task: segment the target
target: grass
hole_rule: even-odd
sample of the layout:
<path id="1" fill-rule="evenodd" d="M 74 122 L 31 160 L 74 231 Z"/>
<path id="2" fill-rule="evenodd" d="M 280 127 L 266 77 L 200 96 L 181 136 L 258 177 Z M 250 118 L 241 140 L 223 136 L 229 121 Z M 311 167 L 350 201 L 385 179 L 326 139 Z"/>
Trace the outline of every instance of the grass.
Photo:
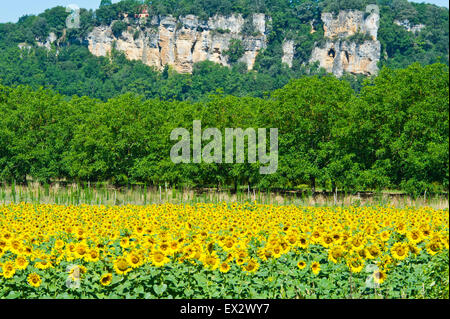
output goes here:
<path id="1" fill-rule="evenodd" d="M 51 204 L 74 205 L 86 204 L 91 205 L 123 205 L 130 204 L 143 205 L 165 203 L 183 204 L 206 203 L 256 201 L 263 204 L 280 205 L 313 206 L 343 206 L 354 205 L 358 206 L 391 205 L 395 207 L 403 207 L 408 206 L 415 207 L 428 206 L 438 209 L 445 209 L 449 207 L 448 194 L 435 194 L 414 198 L 410 196 L 396 192 L 366 193 L 354 193 L 350 194 L 342 192 L 338 193 L 336 197 L 332 193 L 319 192 L 312 196 L 311 192 L 303 191 L 263 191 L 246 187 L 240 187 L 237 192 L 233 193 L 229 190 L 174 188 L 162 186 L 158 187 L 134 186 L 118 188 L 102 183 L 81 185 L 75 184 L 62 185 L 58 183 L 41 185 L 40 183 L 30 183 L 26 185 L 6 184 L 2 182 L 0 192 L 0 203 L 4 204 L 25 202 L 39 204 L 44 203 Z"/>

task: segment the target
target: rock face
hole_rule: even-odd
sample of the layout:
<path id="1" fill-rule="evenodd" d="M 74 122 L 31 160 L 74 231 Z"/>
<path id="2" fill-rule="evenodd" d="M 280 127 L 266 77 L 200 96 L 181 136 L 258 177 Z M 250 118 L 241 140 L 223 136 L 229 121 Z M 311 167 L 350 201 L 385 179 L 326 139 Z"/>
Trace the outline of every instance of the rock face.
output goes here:
<path id="1" fill-rule="evenodd" d="M 358 33 L 367 34 L 371 36 L 373 40 L 377 40 L 377 35 L 379 23 L 379 14 L 373 13 L 364 20 L 364 13 L 360 11 L 340 11 L 337 17 L 333 19 L 333 13 L 323 13 L 321 17 L 324 25 L 324 36 L 327 38 L 344 38 L 349 37 Z"/>
<path id="2" fill-rule="evenodd" d="M 327 41 L 324 47 L 314 49 L 312 54 L 311 61 L 319 61 L 320 66 L 339 77 L 343 75 L 346 72 L 356 74 L 372 75 L 378 72 L 377 62 L 379 61 L 381 48 L 379 41 L 365 41 L 360 44 L 354 42 L 342 40 L 338 40 L 334 41 Z"/>
<path id="3" fill-rule="evenodd" d="M 402 20 L 404 21 L 394 20 L 394 22 L 395 24 L 403 27 L 409 32 L 416 33 L 421 31 L 426 26 L 423 24 L 419 24 L 415 25 L 411 24 L 409 20 L 408 19 Z"/>
<path id="4" fill-rule="evenodd" d="M 380 42 L 376 39 L 379 25 L 379 14 L 374 12 L 364 19 L 364 13 L 360 11 L 341 11 L 334 19 L 332 13 L 323 13 L 321 17 L 323 22 L 325 45 L 314 47 L 311 57 L 310 62 L 314 62 L 318 61 L 320 66 L 331 72 L 337 76 L 342 76 L 344 72 L 355 74 L 373 75 L 378 72 L 377 62 L 380 60 L 381 48 Z"/>
<path id="5" fill-rule="evenodd" d="M 87 38 L 90 52 L 97 56 L 106 56 L 114 47 L 125 54 L 128 59 L 141 61 L 160 70 L 166 65 L 172 66 L 179 73 L 192 73 L 194 63 L 207 60 L 226 66 L 230 65 L 224 52 L 229 48 L 230 40 L 235 39 L 241 40 L 244 50 L 244 54 L 239 60 L 247 65 L 248 69 L 252 69 L 257 55 L 261 49 L 265 48 L 267 43 L 266 32 L 266 22 L 270 19 L 263 14 L 255 14 L 252 16 L 253 32 L 251 36 L 242 34 L 243 26 L 248 22 L 240 15 L 233 15 L 228 17 L 220 16 L 215 16 L 206 21 L 201 21 L 195 15 L 190 15 L 177 19 L 171 16 L 161 17 L 152 17 L 150 21 L 144 25 L 131 26 L 117 38 L 113 34 L 111 26 L 101 26 L 94 28 Z"/>
<path id="6" fill-rule="evenodd" d="M 226 66 L 230 65 L 226 52 L 232 39 L 240 40 L 245 51 L 239 61 L 245 63 L 250 71 L 253 67 L 258 53 L 267 46 L 267 23 L 272 19 L 262 14 L 254 14 L 247 20 L 239 14 L 229 16 L 221 16 L 217 15 L 206 20 L 200 20 L 197 16 L 192 15 L 176 18 L 169 16 L 154 16 L 140 22 L 130 23 L 127 30 L 117 37 L 112 33 L 112 26 L 99 26 L 94 28 L 87 38 L 88 46 L 91 53 L 97 56 L 107 56 L 113 48 L 123 52 L 129 60 L 138 60 L 161 71 L 167 65 L 171 66 L 179 73 L 192 73 L 194 63 L 208 60 Z M 365 14 L 360 11 L 342 11 L 336 16 L 330 13 L 323 13 L 321 17 L 323 24 L 325 41 L 314 48 L 309 62 L 319 61 L 319 65 L 337 76 L 341 76 L 346 72 L 357 74 L 373 75 L 378 72 L 377 62 L 380 58 L 381 47 L 377 37 L 380 16 L 377 12 L 373 12 L 365 18 Z M 292 67 L 295 54 L 295 43 L 291 40 L 285 40 L 281 47 L 283 51 L 282 62 Z M 43 46 L 49 46 L 55 39 L 50 37 Z M 311 22 L 311 33 L 315 31 Z M 130 21 L 125 18 L 126 23 Z"/>
<path id="7" fill-rule="evenodd" d="M 294 45 L 294 41 L 291 40 L 287 40 L 286 42 L 285 40 L 282 46 L 283 52 L 282 63 L 286 63 L 291 69 L 292 67 L 293 60 L 294 58 L 295 50 Z"/>
<path id="8" fill-rule="evenodd" d="M 45 44 L 44 42 L 40 42 L 37 38 L 36 40 L 36 44 L 40 47 L 44 47 L 48 50 L 52 49 L 51 48 L 51 46 L 57 39 L 58 41 L 56 34 L 52 32 L 51 32 L 47 38 Z"/>

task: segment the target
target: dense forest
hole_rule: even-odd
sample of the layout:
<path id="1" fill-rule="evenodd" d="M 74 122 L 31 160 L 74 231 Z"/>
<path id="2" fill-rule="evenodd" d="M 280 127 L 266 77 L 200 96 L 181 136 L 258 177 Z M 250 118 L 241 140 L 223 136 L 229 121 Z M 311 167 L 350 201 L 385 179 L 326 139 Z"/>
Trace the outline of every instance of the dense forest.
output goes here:
<path id="1" fill-rule="evenodd" d="M 27 177 L 44 182 L 57 180 L 76 181 L 109 181 L 117 185 L 136 183 L 199 186 L 217 186 L 248 185 L 265 189 L 270 187 L 291 188 L 303 185 L 314 188 L 350 190 L 402 189 L 412 194 L 449 190 L 449 67 L 443 63 L 424 66 L 416 63 L 405 69 L 384 68 L 377 77 L 365 81 L 357 93 L 347 81 L 340 80 L 331 75 L 305 77 L 296 79 L 265 97 L 237 97 L 219 91 L 198 102 L 154 99 L 145 99 L 143 94 L 126 93 L 105 101 L 88 97 L 67 97 L 49 89 L 21 85 L 14 87 L 0 86 L 0 180 L 25 182 Z M 170 131 L 178 126 L 192 130 L 193 120 L 202 120 L 202 127 L 233 128 L 279 128 L 279 166 L 275 175 L 259 175 L 259 164 L 173 164 L 168 156 L 175 142 L 170 140 Z"/>
<path id="2" fill-rule="evenodd" d="M 323 39 L 323 30 L 320 17 L 322 12 L 334 12 L 352 9 L 365 10 L 366 5 L 375 3 L 379 6 L 381 19 L 378 37 L 382 46 L 382 57 L 379 67 L 404 68 L 415 62 L 425 65 L 436 63 L 448 64 L 448 9 L 427 4 L 411 3 L 405 0 L 315 0 L 257 0 L 224 0 L 165 0 L 147 1 L 127 0 L 112 4 L 111 1 L 103 0 L 98 10 L 80 10 L 80 29 L 66 29 L 66 19 L 69 14 L 64 7 L 55 7 L 35 16 L 24 16 L 16 23 L 0 24 L 0 83 L 7 86 L 25 84 L 37 89 L 41 87 L 51 88 L 64 95 L 87 96 L 105 101 L 124 93 L 133 92 L 151 98 L 199 101 L 207 99 L 210 94 L 215 94 L 217 90 L 239 97 L 248 96 L 263 98 L 272 91 L 281 88 L 291 80 L 312 75 L 324 76 L 325 72 L 316 65 L 308 63 L 312 48 Z M 195 64 L 193 74 L 179 74 L 168 68 L 161 73 L 137 61 L 128 61 L 120 52 L 112 52 L 111 57 L 95 57 L 90 54 L 83 40 L 94 26 L 110 23 L 126 12 L 132 14 L 138 12 L 142 3 L 147 3 L 152 14 L 159 15 L 171 14 L 175 16 L 194 14 L 204 18 L 217 14 L 241 13 L 245 16 L 259 11 L 272 17 L 271 31 L 268 37 L 268 47 L 258 55 L 253 71 L 248 71 L 244 64 L 237 62 L 230 68 L 207 62 Z M 282 42 L 286 39 L 292 39 L 296 43 L 293 67 L 289 68 L 281 62 Z M 54 32 L 60 40 L 49 50 L 36 46 L 36 40 L 44 42 L 50 32 Z M 416 33 L 406 31 L 404 27 L 395 24 L 394 20 L 403 21 L 407 19 L 410 23 L 426 25 L 421 31 Z M 342 79 L 348 81 L 355 90 L 362 88 L 363 76 L 346 75 Z M 309 33 L 311 21 L 318 32 Z M 113 27 L 124 28 L 123 24 L 115 23 Z M 251 28 L 247 28 L 242 32 L 252 32 Z"/>

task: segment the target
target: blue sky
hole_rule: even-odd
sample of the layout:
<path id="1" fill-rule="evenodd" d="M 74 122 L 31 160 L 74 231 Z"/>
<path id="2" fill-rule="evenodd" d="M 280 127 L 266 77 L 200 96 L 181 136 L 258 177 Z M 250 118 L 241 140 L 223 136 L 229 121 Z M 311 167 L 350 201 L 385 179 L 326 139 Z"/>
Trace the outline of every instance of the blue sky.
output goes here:
<path id="1" fill-rule="evenodd" d="M 59 5 L 66 6 L 72 4 L 77 4 L 81 8 L 94 9 L 98 7 L 101 0 L 0 0 L 0 23 L 9 22 L 17 22 L 18 18 L 27 14 L 37 14 L 43 12 L 45 9 L 54 7 Z M 449 8 L 449 0 L 427 0 L 425 2 L 432 3 Z M 412 0 L 415 2 L 424 2 L 424 0 Z"/>
<path id="2" fill-rule="evenodd" d="M 101 0 L 0 0 L 0 23 L 9 22 L 16 22 L 22 16 L 28 14 L 38 14 L 42 12 L 46 9 L 51 8 L 57 6 L 67 6 L 71 4 L 75 4 L 79 6 L 77 7 L 84 8 L 93 9 L 98 8 Z"/>

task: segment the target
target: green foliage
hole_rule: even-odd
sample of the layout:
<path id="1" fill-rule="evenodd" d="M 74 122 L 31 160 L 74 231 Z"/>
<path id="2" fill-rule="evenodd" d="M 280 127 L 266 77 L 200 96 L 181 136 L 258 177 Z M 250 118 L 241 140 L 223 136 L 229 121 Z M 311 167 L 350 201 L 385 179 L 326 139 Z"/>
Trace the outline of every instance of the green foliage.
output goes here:
<path id="1" fill-rule="evenodd" d="M 342 10 L 354 10 L 365 11 L 366 6 L 370 4 L 376 3 L 378 1 L 372 0 L 324 0 L 322 3 L 324 13 L 325 12 L 331 12 L 335 14 Z"/>
<path id="2" fill-rule="evenodd" d="M 52 91 L 21 86 L 11 88 L 0 86 L 0 179 L 24 181 L 27 176 L 46 182 L 62 179 L 69 181 L 109 181 L 118 185 L 134 183 L 204 186 L 229 185 L 235 187 L 248 184 L 261 188 L 291 188 L 301 184 L 328 189 L 355 190 L 402 189 L 411 194 L 430 193 L 448 190 L 449 130 L 448 66 L 436 64 L 424 67 L 415 64 L 404 70 L 383 69 L 378 77 L 358 84 L 362 91 L 357 95 L 348 81 L 330 76 L 315 76 L 294 80 L 281 89 L 264 98 L 236 97 L 219 92 L 198 102 L 145 99 L 132 93 L 124 94 L 104 102 L 86 97 L 68 99 Z M 173 164 L 169 155 L 174 142 L 169 139 L 171 130 L 181 126 L 191 131 L 193 119 L 202 120 L 202 128 L 215 127 L 224 132 L 226 127 L 244 128 L 275 127 L 279 129 L 279 166 L 275 175 L 259 175 L 259 163 L 253 164 Z M 213 89 L 216 85 L 207 68 L 194 70 L 196 80 L 205 79 Z M 172 79 L 171 71 L 167 70 L 168 82 Z"/>
<path id="3" fill-rule="evenodd" d="M 417 296 L 423 298 L 431 298 L 435 299 L 442 298 L 449 299 L 449 268 L 448 266 L 449 252 L 447 251 L 442 254 L 436 255 L 431 258 L 430 262 L 423 267 L 426 280 L 424 281 L 423 286 L 422 293 Z"/>
<path id="4" fill-rule="evenodd" d="M 367 83 L 361 91 L 361 99 L 364 103 L 356 104 L 350 110 L 352 114 L 349 123 L 354 123 L 347 128 L 353 130 L 352 134 L 357 140 L 355 147 L 356 157 L 370 159 L 371 167 L 365 166 L 365 171 L 362 177 L 365 185 L 376 184 L 382 187 L 397 185 L 411 193 L 418 193 L 433 190 L 436 182 L 448 188 L 448 167 L 449 163 L 448 150 L 448 107 L 449 103 L 448 78 L 448 67 L 441 64 L 430 65 L 424 68 L 415 64 L 404 70 L 395 70 L 383 69 L 378 77 Z M 363 160 L 360 165 L 365 165 Z"/>
<path id="5" fill-rule="evenodd" d="M 442 7 L 438 7 L 434 5 L 411 3 L 405 0 L 397 0 L 390 2 L 385 2 L 379 3 L 380 9 L 380 26 L 378 34 L 378 38 L 382 45 L 382 56 L 384 55 L 386 59 L 382 59 L 381 64 L 394 68 L 404 68 L 415 62 L 419 62 L 424 65 L 439 62 L 448 64 L 448 55 L 449 31 L 448 27 L 449 15 L 449 9 Z M 394 23 L 395 20 L 400 21 L 406 20 L 412 25 L 422 24 L 426 26 L 418 33 L 408 32 L 405 28 Z"/>
<path id="6" fill-rule="evenodd" d="M 229 48 L 223 52 L 226 57 L 227 55 L 229 63 L 235 63 L 244 55 L 245 51 L 242 41 L 238 39 L 232 39 L 229 44 Z"/>
<path id="7" fill-rule="evenodd" d="M 101 0 L 100 7 L 102 7 L 112 5 L 112 0 Z"/>
<path id="8" fill-rule="evenodd" d="M 121 21 L 116 21 L 112 26 L 112 31 L 114 35 L 116 38 L 120 37 L 123 32 L 127 29 L 127 25 L 125 22 Z"/>
<path id="9" fill-rule="evenodd" d="M 251 15 L 249 15 L 245 21 L 245 22 L 240 33 L 246 36 L 258 36 L 259 34 L 254 25 L 253 16 Z"/>
<path id="10" fill-rule="evenodd" d="M 139 12 L 139 8 L 142 4 L 142 2 L 138 0 L 125 0 L 115 3 L 111 4 L 101 5 L 95 12 L 96 23 L 101 24 L 110 25 L 114 20 L 118 20 L 123 13 L 127 13 L 133 16 L 134 14 Z"/>
<path id="11" fill-rule="evenodd" d="M 365 41 L 369 41 L 373 39 L 372 38 L 370 35 L 358 32 L 353 35 L 347 38 L 346 40 L 350 42 L 354 42 L 357 44 L 361 44 L 365 42 Z"/>

